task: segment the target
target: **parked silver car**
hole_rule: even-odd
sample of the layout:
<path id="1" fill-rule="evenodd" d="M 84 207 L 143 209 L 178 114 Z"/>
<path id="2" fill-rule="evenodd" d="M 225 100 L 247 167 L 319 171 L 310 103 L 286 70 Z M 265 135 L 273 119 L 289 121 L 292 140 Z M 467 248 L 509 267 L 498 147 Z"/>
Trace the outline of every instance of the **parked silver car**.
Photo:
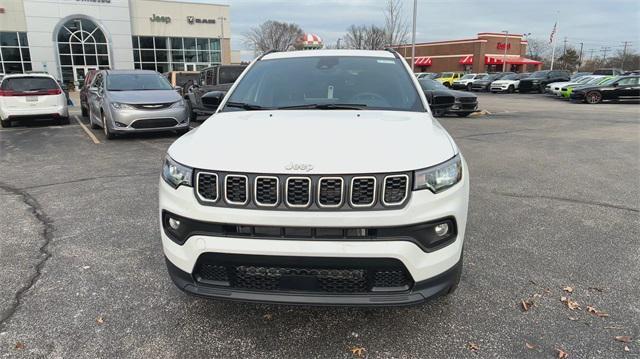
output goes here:
<path id="1" fill-rule="evenodd" d="M 154 71 L 138 70 L 103 70 L 96 74 L 89 90 L 88 98 L 89 116 L 91 127 L 96 128 L 103 127 L 106 139 L 113 139 L 117 134 L 138 132 L 173 131 L 183 134 L 189 130 L 188 110 L 185 101 L 163 76 Z"/>

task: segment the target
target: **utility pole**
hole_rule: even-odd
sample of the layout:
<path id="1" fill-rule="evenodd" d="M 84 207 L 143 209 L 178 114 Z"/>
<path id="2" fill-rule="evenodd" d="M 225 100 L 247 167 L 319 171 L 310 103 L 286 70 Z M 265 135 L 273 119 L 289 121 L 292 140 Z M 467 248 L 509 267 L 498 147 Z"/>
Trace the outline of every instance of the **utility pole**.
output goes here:
<path id="1" fill-rule="evenodd" d="M 580 49 L 579 56 L 578 71 L 581 68 L 582 64 L 583 47 L 584 43 L 582 42 L 580 42 Z"/>
<path id="2" fill-rule="evenodd" d="M 589 58 L 591 62 L 593 59 L 594 54 L 596 50 L 594 49 L 588 49 L 590 50 L 586 50 L 590 52 L 590 56 Z"/>
<path id="3" fill-rule="evenodd" d="M 340 46 L 341 38 L 338 38 L 337 40 L 337 44 L 336 48 L 339 49 L 340 49 Z"/>
<path id="4" fill-rule="evenodd" d="M 628 41 L 624 41 L 623 44 L 624 47 L 621 62 L 621 68 L 624 72 L 624 64 L 626 55 L 627 47 L 632 43 Z"/>
<path id="5" fill-rule="evenodd" d="M 415 72 L 415 42 L 416 32 L 417 10 L 417 0 L 414 0 L 413 9 L 413 15 L 412 36 L 412 49 L 411 62 L 411 66 L 412 72 Z"/>
<path id="6" fill-rule="evenodd" d="M 565 69 L 566 69 L 566 52 L 567 42 L 567 38 L 565 35 L 563 42 L 563 47 L 562 64 L 562 68 Z"/>
<path id="7" fill-rule="evenodd" d="M 600 50 L 603 54 L 603 62 L 607 61 L 606 60 L 607 51 L 608 53 L 611 49 L 611 47 L 608 47 L 604 46 L 606 47 L 601 47 L 601 50 Z"/>
<path id="8" fill-rule="evenodd" d="M 506 59 L 508 44 L 508 30 L 503 30 L 502 32 L 506 33 L 505 34 L 504 50 L 503 57 L 503 67 L 502 72 L 506 72 L 506 66 L 507 62 Z"/>

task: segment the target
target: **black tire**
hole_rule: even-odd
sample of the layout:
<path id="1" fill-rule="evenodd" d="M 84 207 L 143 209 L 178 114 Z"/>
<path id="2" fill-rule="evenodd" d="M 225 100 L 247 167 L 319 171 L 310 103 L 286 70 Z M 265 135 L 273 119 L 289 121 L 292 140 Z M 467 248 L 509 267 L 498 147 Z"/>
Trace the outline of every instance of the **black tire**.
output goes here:
<path id="1" fill-rule="evenodd" d="M 115 138 L 115 134 L 113 134 L 109 128 L 106 122 L 106 118 L 103 112 L 101 112 L 101 117 L 102 121 L 103 131 L 107 140 L 111 140 Z"/>
<path id="2" fill-rule="evenodd" d="M 81 106 L 81 113 L 83 117 L 87 117 L 88 115 L 88 110 L 83 106 Z"/>
<path id="3" fill-rule="evenodd" d="M 186 129 L 182 129 L 175 131 L 178 135 L 179 136 L 181 136 L 187 133 L 191 129 L 187 128 Z"/>
<path id="4" fill-rule="evenodd" d="M 470 83 L 469 82 L 466 86 L 467 91 L 471 92 L 472 90 L 472 84 Z"/>
<path id="5" fill-rule="evenodd" d="M 542 84 L 538 86 L 538 91 L 540 94 L 544 94 L 545 90 L 545 85 L 542 85 Z"/>
<path id="6" fill-rule="evenodd" d="M 455 114 L 459 117 L 467 117 L 473 112 L 467 112 L 463 113 L 457 113 Z"/>
<path id="7" fill-rule="evenodd" d="M 512 85 L 510 85 L 507 90 L 508 93 L 513 93 L 515 90 L 514 86 Z"/>
<path id="8" fill-rule="evenodd" d="M 0 126 L 3 128 L 7 128 L 11 127 L 11 121 L 9 120 L 0 120 Z"/>
<path id="9" fill-rule="evenodd" d="M 585 94 L 585 102 L 589 104 L 597 104 L 601 102 L 602 100 L 602 94 L 598 91 L 590 91 Z"/>
<path id="10" fill-rule="evenodd" d="M 59 125 L 68 125 L 70 122 L 69 117 L 60 117 L 58 121 Z"/>
<path id="11" fill-rule="evenodd" d="M 91 116 L 89 114 L 90 128 L 93 129 L 99 129 L 100 127 L 100 126 L 96 124 L 91 120 Z"/>
<path id="12" fill-rule="evenodd" d="M 450 86 L 451 86 L 449 82 L 444 82 L 443 85 L 450 88 Z"/>

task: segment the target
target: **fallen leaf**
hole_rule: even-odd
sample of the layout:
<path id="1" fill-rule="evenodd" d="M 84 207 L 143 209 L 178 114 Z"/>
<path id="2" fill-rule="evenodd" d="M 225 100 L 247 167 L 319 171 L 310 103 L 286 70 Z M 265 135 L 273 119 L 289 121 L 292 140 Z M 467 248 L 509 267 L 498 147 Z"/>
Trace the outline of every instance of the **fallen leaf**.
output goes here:
<path id="1" fill-rule="evenodd" d="M 17 343 L 16 341 L 15 348 L 17 350 L 24 350 L 26 348 L 25 344 L 19 341 Z"/>
<path id="2" fill-rule="evenodd" d="M 560 359 L 565 359 L 569 357 L 569 354 L 563 350 L 561 349 L 557 349 L 557 348 L 555 349 L 558 354 L 557 358 Z"/>
<path id="3" fill-rule="evenodd" d="M 352 354 L 360 358 L 364 356 L 366 352 L 366 349 L 363 347 L 354 347 L 350 349 L 350 350 Z"/>
<path id="4" fill-rule="evenodd" d="M 264 314 L 263 317 L 264 320 L 272 320 L 273 317 L 272 314 L 268 313 L 266 314 Z"/>
<path id="5" fill-rule="evenodd" d="M 563 296 L 562 298 L 561 296 L 561 302 L 565 303 L 567 307 L 571 310 L 575 310 L 576 309 L 581 310 L 581 308 L 578 302 L 572 300 L 572 299 Z"/>
<path id="6" fill-rule="evenodd" d="M 624 351 L 626 352 L 630 352 L 630 350 L 628 346 L 626 344 L 624 347 Z"/>
<path id="7" fill-rule="evenodd" d="M 568 293 L 572 293 L 574 289 L 572 287 L 568 286 L 567 286 L 563 288 L 564 291 Z"/>
<path id="8" fill-rule="evenodd" d="M 610 315 L 606 313 L 598 310 L 595 307 L 591 306 L 587 306 L 587 312 L 588 312 L 598 317 L 607 317 Z"/>
<path id="9" fill-rule="evenodd" d="M 542 294 L 536 293 L 533 295 L 533 298 L 541 298 L 542 296 Z"/>
<path id="10" fill-rule="evenodd" d="M 521 300 L 521 304 L 523 311 L 527 311 L 532 307 L 534 306 L 534 302 L 530 299 L 524 300 L 525 299 Z"/>
<path id="11" fill-rule="evenodd" d="M 545 294 L 547 294 L 551 292 L 552 291 L 548 288 L 545 288 L 544 291 Z"/>
<path id="12" fill-rule="evenodd" d="M 475 352 L 479 350 L 479 345 L 475 343 L 469 342 L 467 345 L 468 350 Z"/>
<path id="13" fill-rule="evenodd" d="M 101 324 L 105 323 L 104 322 L 104 318 L 102 316 L 98 316 L 96 319 L 96 323 Z"/>
<path id="14" fill-rule="evenodd" d="M 536 347 L 536 346 L 527 342 L 525 342 L 525 344 L 526 348 L 531 349 L 537 348 Z"/>
<path id="15" fill-rule="evenodd" d="M 629 343 L 631 341 L 631 337 L 629 336 L 616 336 L 615 339 L 617 341 L 625 343 Z"/>

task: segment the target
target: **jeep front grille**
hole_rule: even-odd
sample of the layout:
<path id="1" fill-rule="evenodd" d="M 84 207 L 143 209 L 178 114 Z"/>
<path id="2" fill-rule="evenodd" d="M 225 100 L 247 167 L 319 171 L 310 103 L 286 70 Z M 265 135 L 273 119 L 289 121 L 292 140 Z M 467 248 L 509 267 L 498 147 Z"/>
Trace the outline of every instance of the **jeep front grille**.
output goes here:
<path id="1" fill-rule="evenodd" d="M 300 210 L 379 210 L 400 208 L 406 204 L 411 193 L 411 176 L 407 173 L 359 175 L 290 175 L 275 174 L 271 175 L 261 174 L 215 172 L 204 170 L 195 170 L 195 194 L 200 203 L 204 205 L 223 207 L 240 207 L 253 209 Z"/>

